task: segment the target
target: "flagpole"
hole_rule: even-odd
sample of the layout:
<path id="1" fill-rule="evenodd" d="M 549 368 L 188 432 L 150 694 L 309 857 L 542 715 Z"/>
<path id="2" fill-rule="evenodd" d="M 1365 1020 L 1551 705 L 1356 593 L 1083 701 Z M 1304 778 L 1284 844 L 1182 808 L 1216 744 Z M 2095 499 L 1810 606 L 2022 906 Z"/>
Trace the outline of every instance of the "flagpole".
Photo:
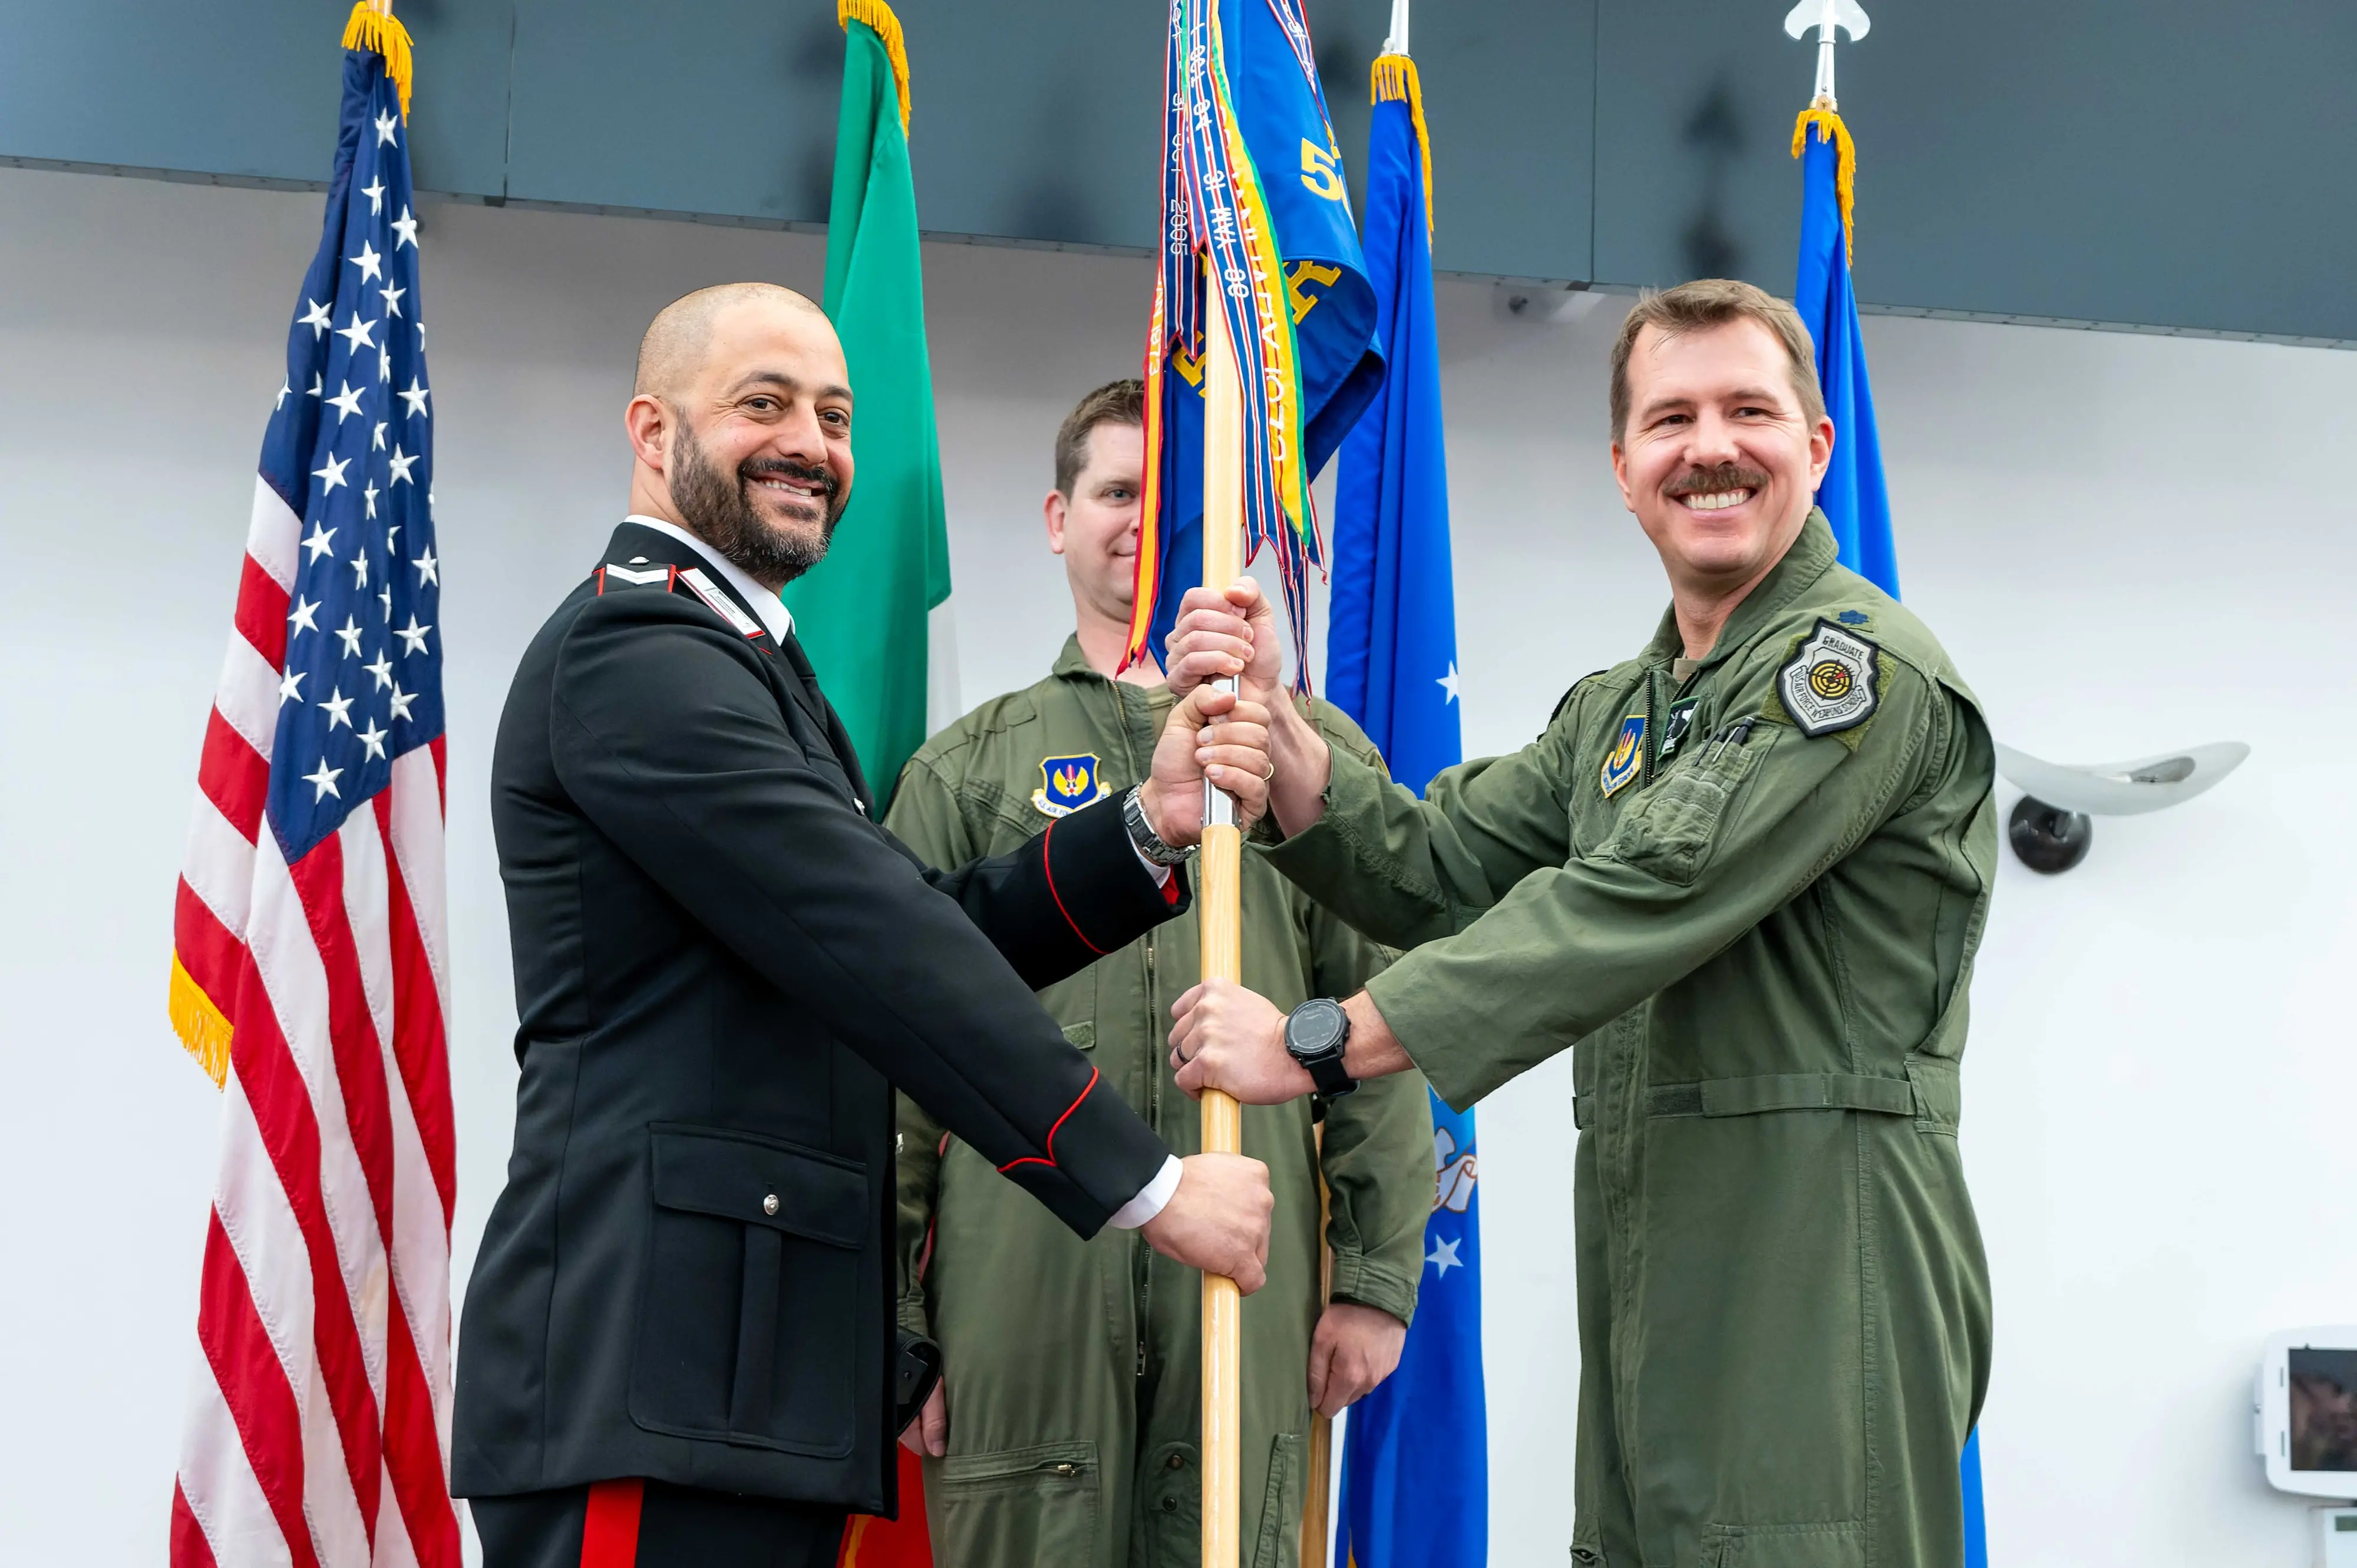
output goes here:
<path id="1" fill-rule="evenodd" d="M 1240 1294 L 1233 1280 L 1205 1273 L 1202 1290 L 1202 1568 L 1238 1568 L 1240 1558 Z M 1243 398 L 1239 364 L 1224 311 L 1223 288 L 1208 291 L 1205 356 L 1203 583 L 1222 590 L 1243 575 Z M 1202 977 L 1241 983 L 1241 838 L 1232 797 L 1207 783 L 1199 888 Z M 1232 1096 L 1207 1089 L 1200 1098 L 1200 1148 L 1207 1153 L 1242 1153 L 1241 1108 Z M 1217 682 L 1221 689 L 1235 690 L 1233 679 Z"/>
<path id="2" fill-rule="evenodd" d="M 1297 1561 L 1306 1567 L 1325 1564 L 1329 1540 L 1333 1419 L 1312 1410 L 1307 1460 L 1307 1487 L 1303 1501 Z M 1319 1292 L 1320 1316 L 1330 1303 L 1332 1257 L 1327 1236 L 1330 1212 L 1330 1195 L 1323 1174 L 1322 1155 L 1324 1128 L 1321 1122 L 1313 1130 L 1318 1167 L 1319 1219 Z M 1403 9 L 1407 0 L 1396 0 Z"/>

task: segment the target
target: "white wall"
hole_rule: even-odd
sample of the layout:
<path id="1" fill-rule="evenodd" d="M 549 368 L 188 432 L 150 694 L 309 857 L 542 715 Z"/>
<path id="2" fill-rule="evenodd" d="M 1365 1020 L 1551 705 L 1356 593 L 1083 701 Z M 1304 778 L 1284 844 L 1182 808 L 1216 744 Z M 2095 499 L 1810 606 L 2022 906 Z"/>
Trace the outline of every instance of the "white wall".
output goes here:
<path id="1" fill-rule="evenodd" d="M 1985 1429 L 1994 1562 L 2002 1568 L 2299 1563 L 2300 1508 L 2266 1493 L 2244 1448 L 2249 1362 L 2271 1327 L 2357 1317 L 2357 1161 L 2343 975 L 2357 958 L 2352 791 L 2357 505 L 2341 470 L 2357 443 L 2357 356 L 2266 347 L 1874 318 L 1867 323 L 1909 597 L 1941 631 L 2008 740 L 2061 760 L 2103 760 L 2215 737 L 2251 740 L 2254 759 L 2215 794 L 2169 814 L 2101 825 L 2093 859 L 2062 880 L 2035 879 L 2008 859 L 1978 983 L 1964 1144 L 1996 1282 L 1999 1361 Z M 172 1042 L 162 1011 L 173 881 L 291 294 L 316 240 L 318 198 L 0 170 L 0 975 L 9 1107 L 0 1135 L 0 1561 L 125 1565 L 160 1558 L 216 1132 L 216 1096 Z M 504 923 L 483 801 L 490 729 L 517 653 L 619 515 L 627 469 L 618 425 L 636 331 L 661 302 L 699 283 L 763 275 L 816 290 L 823 242 L 809 236 L 437 206 L 425 215 L 452 734 L 450 854 L 462 1273 L 503 1170 L 513 1076 Z M 1550 330 L 1497 318 L 1482 287 L 1448 285 L 1442 298 L 1468 749 L 1503 750 L 1533 735 L 1569 681 L 1638 647 L 1660 613 L 1659 571 L 1613 494 L 1603 456 L 1603 355 L 1620 307 Z M 1139 262 L 936 245 L 925 258 L 967 700 L 1037 678 L 1069 625 L 1060 579 L 1036 532 L 1053 424 L 1080 391 L 1135 368 L 1149 277 Z M 1567 1063 L 1501 1091 L 1482 1110 L 1495 1563 L 1563 1561 L 1576 1359 L 1569 1334 Z"/>

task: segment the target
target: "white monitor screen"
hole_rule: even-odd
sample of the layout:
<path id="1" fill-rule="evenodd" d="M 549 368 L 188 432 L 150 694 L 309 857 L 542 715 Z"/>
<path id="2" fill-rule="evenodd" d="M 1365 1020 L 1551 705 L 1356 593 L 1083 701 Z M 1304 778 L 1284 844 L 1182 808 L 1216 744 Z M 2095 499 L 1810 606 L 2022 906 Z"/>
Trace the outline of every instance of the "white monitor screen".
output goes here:
<path id="1" fill-rule="evenodd" d="M 2296 1348 L 2287 1349 L 2289 1437 L 2289 1468 L 2295 1471 L 2357 1471 L 2357 1349 Z"/>

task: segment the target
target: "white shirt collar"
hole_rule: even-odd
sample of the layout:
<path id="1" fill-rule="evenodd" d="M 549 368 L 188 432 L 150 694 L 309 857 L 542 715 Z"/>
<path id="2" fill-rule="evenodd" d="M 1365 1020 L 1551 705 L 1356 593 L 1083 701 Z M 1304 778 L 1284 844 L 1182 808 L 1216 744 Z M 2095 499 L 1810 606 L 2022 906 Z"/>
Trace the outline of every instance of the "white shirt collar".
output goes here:
<path id="1" fill-rule="evenodd" d="M 794 619 L 777 594 L 769 591 L 733 563 L 719 555 L 707 542 L 674 522 L 642 514 L 627 514 L 625 521 L 658 531 L 685 544 L 738 591 L 761 621 L 774 640 L 780 642 L 794 629 Z"/>

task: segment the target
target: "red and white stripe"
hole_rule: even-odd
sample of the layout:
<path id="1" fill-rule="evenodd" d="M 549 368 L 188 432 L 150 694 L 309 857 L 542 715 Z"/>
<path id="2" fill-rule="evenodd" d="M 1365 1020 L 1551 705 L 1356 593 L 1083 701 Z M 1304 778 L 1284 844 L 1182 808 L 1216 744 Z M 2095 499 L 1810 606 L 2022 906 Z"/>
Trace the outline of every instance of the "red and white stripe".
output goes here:
<path id="1" fill-rule="evenodd" d="M 397 759 L 389 786 L 292 866 L 263 822 L 300 522 L 269 485 L 258 481 L 235 621 L 201 757 L 199 793 L 176 909 L 176 957 L 231 1030 L 220 1165 L 203 1262 L 198 1325 L 199 1364 L 171 1515 L 173 1568 L 459 1566 L 459 1530 L 447 1484 L 452 1357 L 448 1262 L 455 1155 L 447 1050 L 447 953 L 444 878 L 445 750 L 440 738 Z"/>

